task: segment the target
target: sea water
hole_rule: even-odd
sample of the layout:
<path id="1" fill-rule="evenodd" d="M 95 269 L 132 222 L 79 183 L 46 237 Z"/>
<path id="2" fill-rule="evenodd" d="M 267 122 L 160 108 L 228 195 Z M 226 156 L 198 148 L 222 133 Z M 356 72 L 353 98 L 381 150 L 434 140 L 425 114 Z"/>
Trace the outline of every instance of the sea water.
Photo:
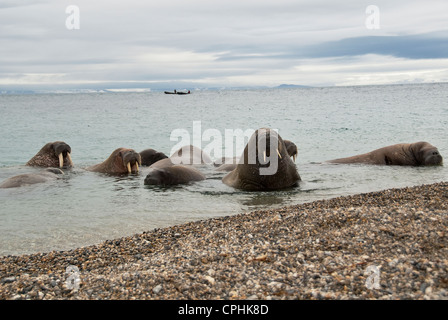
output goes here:
<path id="1" fill-rule="evenodd" d="M 368 152 L 387 145 L 427 141 L 437 147 L 443 156 L 448 157 L 448 84 L 414 84 L 407 85 L 247 90 L 197 90 L 188 95 L 166 95 L 162 92 L 116 93 L 60 93 L 9 95 L 0 95 L 0 181 L 19 174 L 40 171 L 24 165 L 47 142 L 62 140 L 71 145 L 74 168 L 65 172 L 63 178 L 45 183 L 9 189 L 0 189 L 0 255 L 19 254 L 71 249 L 158 228 L 192 221 L 237 214 L 254 210 L 273 208 L 340 196 L 444 181 L 448 180 L 447 166 L 429 167 L 414 167 L 324 164 L 326 160 Z M 87 166 L 102 162 L 118 147 L 132 148 L 138 152 L 149 147 L 168 154 L 180 139 L 172 139 L 172 133 L 179 129 L 193 134 L 194 126 L 200 124 L 201 132 L 214 128 L 224 136 L 225 130 L 253 130 L 263 127 L 275 128 L 283 138 L 293 141 L 298 147 L 297 167 L 302 180 L 298 187 L 285 190 L 266 192 L 244 192 L 224 185 L 221 180 L 225 173 L 216 171 L 213 166 L 201 167 L 208 178 L 204 181 L 173 187 L 143 186 L 145 172 L 124 176 L 113 176 L 85 171 Z M 201 147 L 206 147 L 209 141 L 202 141 Z"/>

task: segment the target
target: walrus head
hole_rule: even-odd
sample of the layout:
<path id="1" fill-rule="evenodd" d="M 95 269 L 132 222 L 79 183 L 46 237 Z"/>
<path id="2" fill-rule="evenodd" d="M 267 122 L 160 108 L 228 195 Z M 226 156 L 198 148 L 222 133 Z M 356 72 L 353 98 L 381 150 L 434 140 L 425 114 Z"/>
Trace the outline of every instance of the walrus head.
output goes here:
<path id="1" fill-rule="evenodd" d="M 294 163 L 295 161 L 298 153 L 298 149 L 296 145 L 292 142 L 288 140 L 283 140 L 285 144 L 287 151 L 287 152 L 291 158 L 292 156 Z"/>
<path id="2" fill-rule="evenodd" d="M 427 142 L 418 142 L 413 144 L 412 145 L 412 150 L 414 155 L 416 159 L 417 165 L 428 166 L 443 165 L 443 159 L 437 148 Z"/>
<path id="3" fill-rule="evenodd" d="M 291 159 L 284 141 L 276 131 L 267 128 L 263 128 L 255 131 L 245 148 L 242 156 L 236 168 L 223 178 L 224 183 L 233 187 L 246 190 L 276 190 L 294 186 L 300 179 L 295 165 Z"/>
<path id="4" fill-rule="evenodd" d="M 116 168 L 118 172 L 117 173 L 139 173 L 139 165 L 141 165 L 141 158 L 140 154 L 131 149 L 119 148 L 116 157 L 115 155 L 115 160 Z"/>
<path id="5" fill-rule="evenodd" d="M 163 159 L 168 158 L 168 156 L 161 152 L 159 152 L 153 149 L 145 149 L 139 153 L 141 157 L 141 164 L 144 166 L 150 166 L 154 163 L 158 161 Z"/>
<path id="6" fill-rule="evenodd" d="M 49 167 L 63 168 L 64 167 L 72 167 L 73 163 L 71 157 L 71 147 L 64 142 L 60 141 L 55 142 L 47 143 L 33 158 L 28 161 L 26 165 L 30 166 Z"/>

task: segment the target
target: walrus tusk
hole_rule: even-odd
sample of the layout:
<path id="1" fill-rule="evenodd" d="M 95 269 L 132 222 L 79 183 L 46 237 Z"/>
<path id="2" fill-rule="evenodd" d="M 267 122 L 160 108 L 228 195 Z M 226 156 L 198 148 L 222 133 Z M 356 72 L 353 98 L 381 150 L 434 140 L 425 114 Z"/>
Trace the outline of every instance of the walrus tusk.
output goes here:
<path id="1" fill-rule="evenodd" d="M 73 166 L 73 162 L 71 158 L 71 156 L 69 152 L 67 152 L 67 156 L 70 166 Z"/>
<path id="2" fill-rule="evenodd" d="M 131 170 L 131 166 L 129 161 L 127 164 L 128 173 L 129 173 L 133 172 Z"/>
<path id="3" fill-rule="evenodd" d="M 293 156 L 293 160 L 295 163 L 296 159 L 296 154 L 294 154 Z"/>
<path id="4" fill-rule="evenodd" d="M 263 151 L 264 162 L 266 162 L 266 151 Z"/>
<path id="5" fill-rule="evenodd" d="M 138 162 L 135 163 L 136 168 L 136 172 L 139 172 L 139 169 Z"/>
<path id="6" fill-rule="evenodd" d="M 62 168 L 63 166 L 63 155 L 61 152 L 58 156 L 59 160 L 59 167 Z"/>
<path id="7" fill-rule="evenodd" d="M 282 158 L 282 157 L 278 149 L 276 149 L 278 155 L 281 160 Z"/>

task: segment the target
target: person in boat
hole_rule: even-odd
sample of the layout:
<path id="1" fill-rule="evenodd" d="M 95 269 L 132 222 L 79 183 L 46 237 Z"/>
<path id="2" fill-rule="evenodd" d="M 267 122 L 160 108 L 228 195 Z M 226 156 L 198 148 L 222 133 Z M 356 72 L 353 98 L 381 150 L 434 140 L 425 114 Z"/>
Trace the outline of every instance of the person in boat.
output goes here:
<path id="1" fill-rule="evenodd" d="M 177 93 L 176 89 L 175 88 L 174 93 Z"/>
<path id="2" fill-rule="evenodd" d="M 190 90 L 188 90 L 188 94 L 190 94 Z"/>

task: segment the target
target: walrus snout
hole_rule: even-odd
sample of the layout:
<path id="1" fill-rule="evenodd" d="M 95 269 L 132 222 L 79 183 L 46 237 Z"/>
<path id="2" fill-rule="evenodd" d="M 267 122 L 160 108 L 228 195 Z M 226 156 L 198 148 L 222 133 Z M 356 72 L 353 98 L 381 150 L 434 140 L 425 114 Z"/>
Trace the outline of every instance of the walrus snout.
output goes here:
<path id="1" fill-rule="evenodd" d="M 157 169 L 153 169 L 146 177 L 144 181 L 144 185 L 159 185 L 165 180 L 166 176 L 165 172 L 162 170 Z"/>
<path id="2" fill-rule="evenodd" d="M 437 151 L 439 150 L 435 150 L 431 152 L 430 153 L 425 159 L 425 165 L 442 165 L 443 163 L 443 158 L 439 152 Z"/>
<path id="3" fill-rule="evenodd" d="M 123 163 L 124 165 L 127 169 L 128 173 L 138 173 L 139 171 L 139 165 L 141 165 L 141 158 L 140 154 L 132 150 L 128 150 L 130 151 L 123 152 L 122 155 Z"/>
<path id="4" fill-rule="evenodd" d="M 288 155 L 293 158 L 294 163 L 298 154 L 298 149 L 296 145 L 291 141 L 287 140 L 283 140 L 284 143 L 286 147 Z"/>
<path id="5" fill-rule="evenodd" d="M 66 163 L 66 167 L 71 167 L 73 166 L 73 162 L 71 158 L 71 147 L 67 144 L 65 142 L 61 142 L 57 141 L 59 142 L 55 142 L 50 146 L 53 148 L 55 156 L 58 158 L 59 164 L 59 168 L 63 168 L 64 167 L 64 163 Z"/>

